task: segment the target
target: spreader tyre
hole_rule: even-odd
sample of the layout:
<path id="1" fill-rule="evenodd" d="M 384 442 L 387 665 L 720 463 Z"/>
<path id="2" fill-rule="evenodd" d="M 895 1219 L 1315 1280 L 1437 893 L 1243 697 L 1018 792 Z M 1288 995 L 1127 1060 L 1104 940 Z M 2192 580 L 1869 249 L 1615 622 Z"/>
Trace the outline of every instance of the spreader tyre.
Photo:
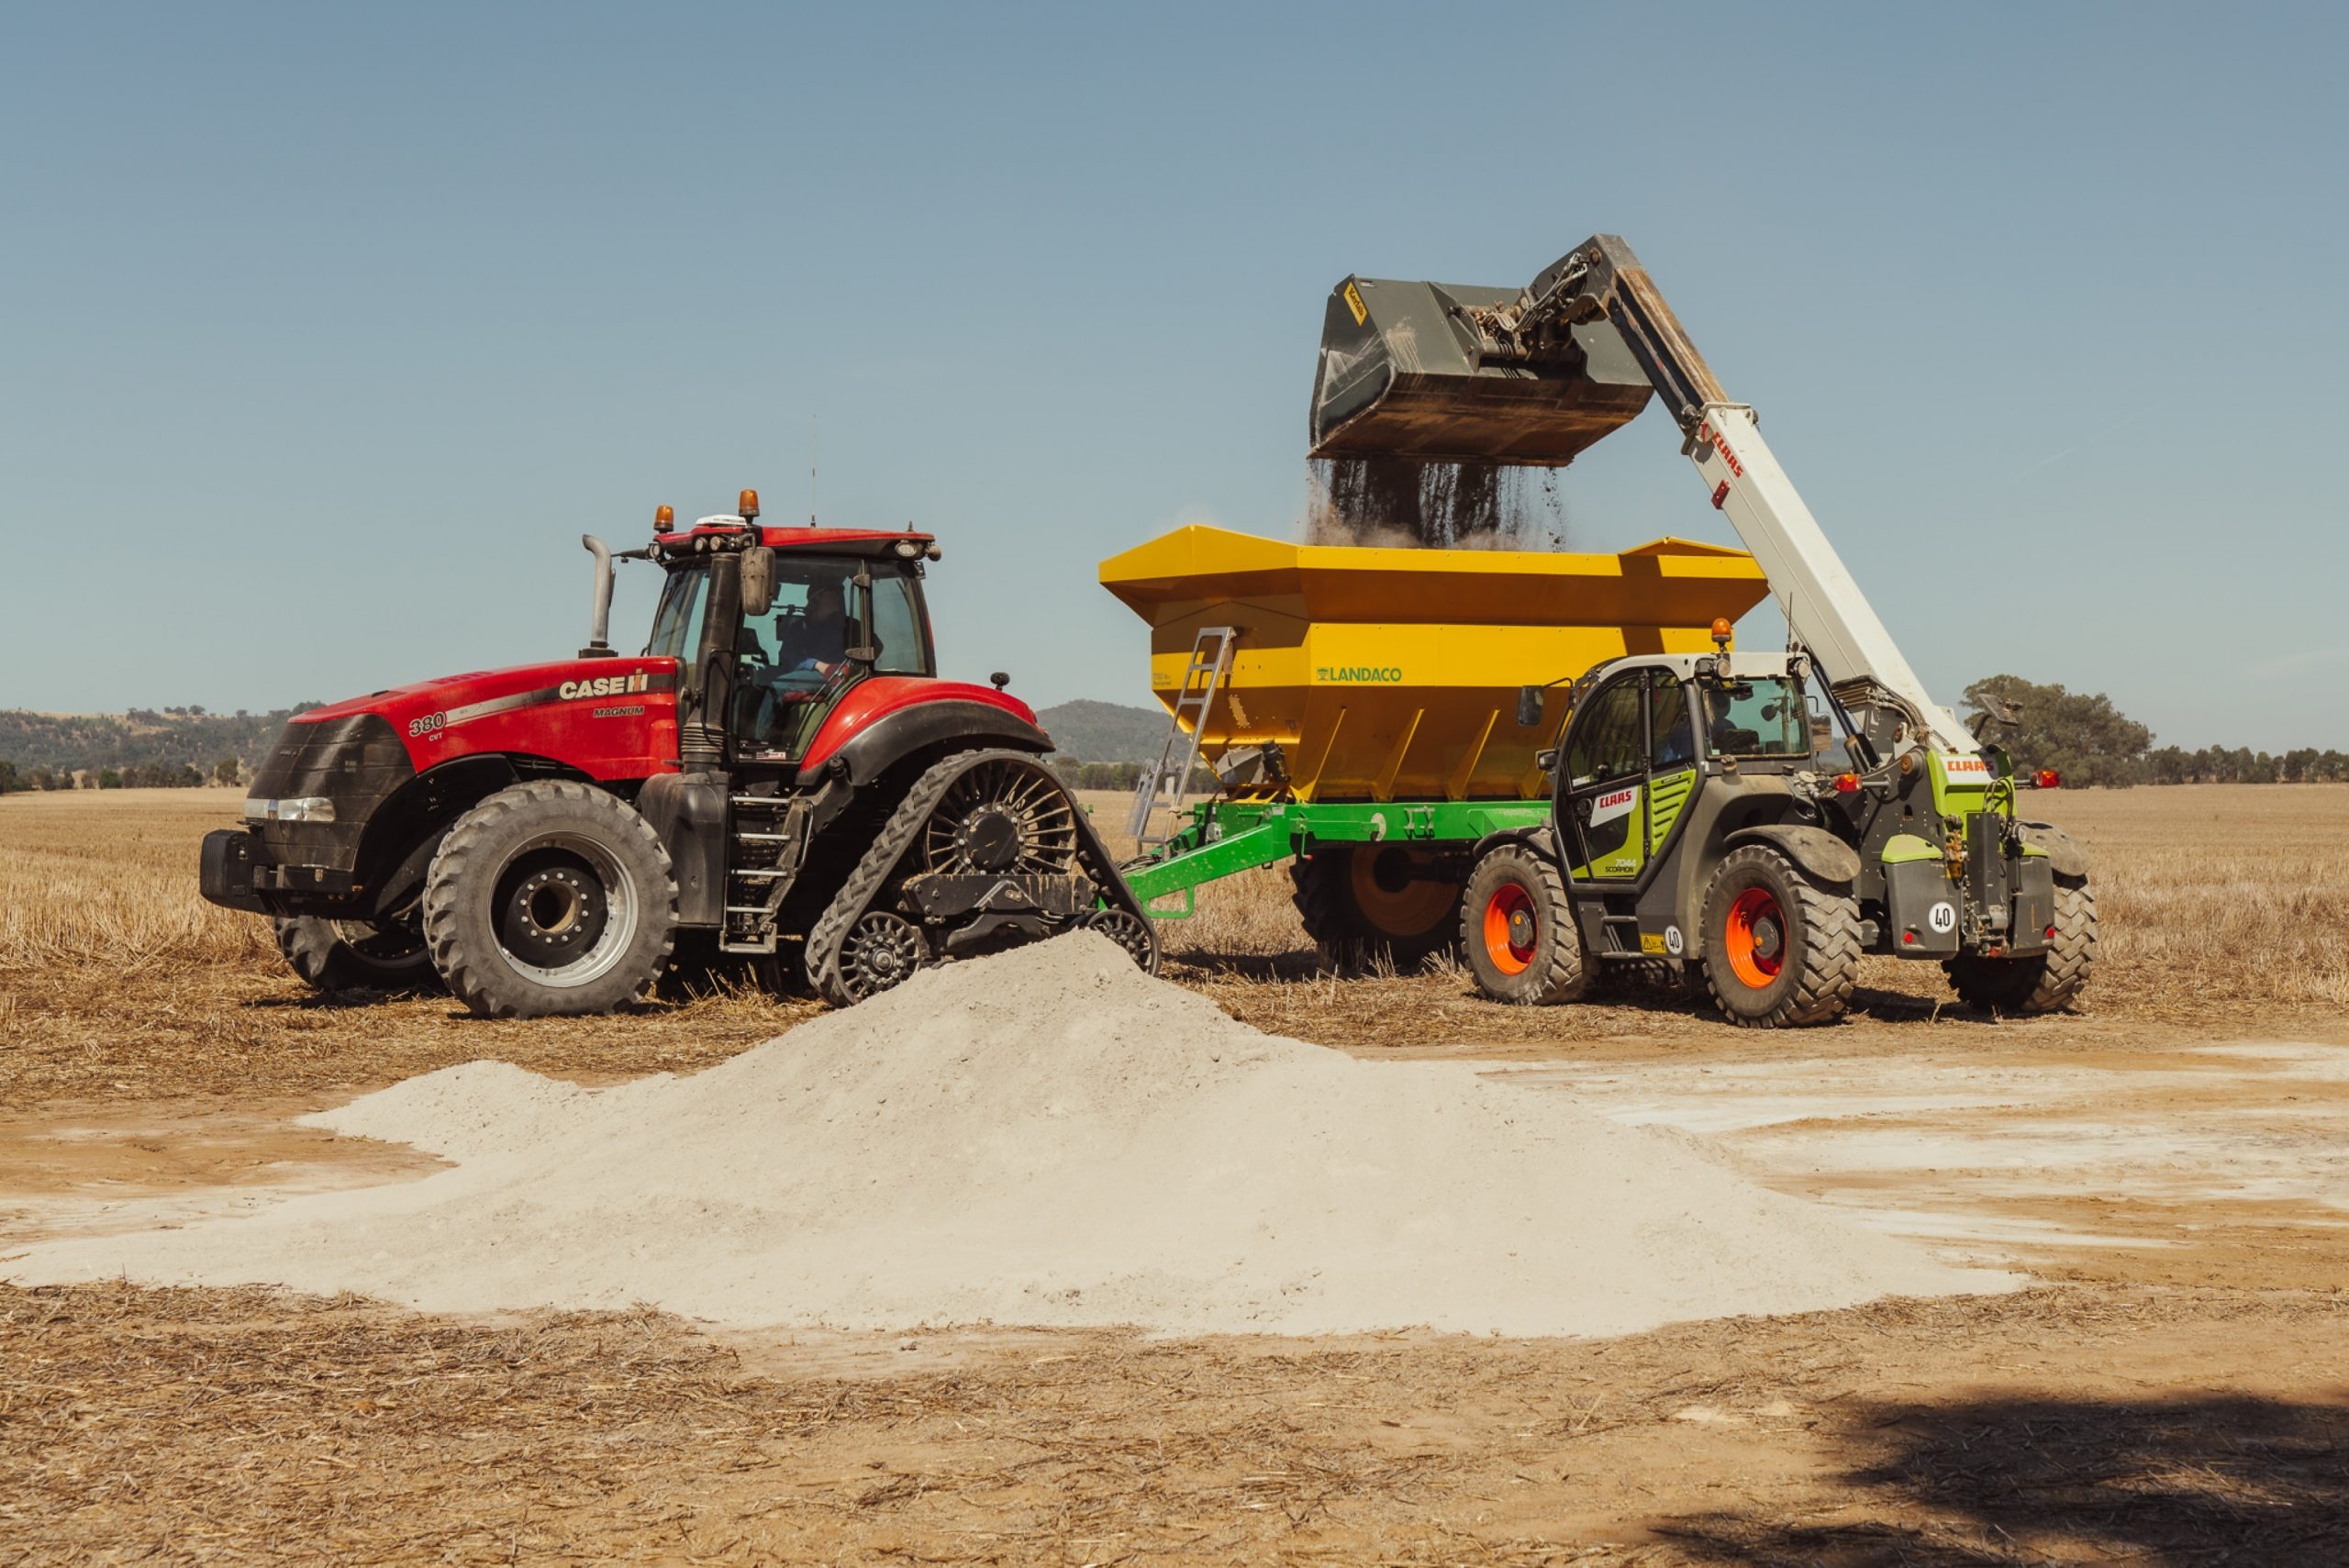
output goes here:
<path id="1" fill-rule="evenodd" d="M 1481 992 L 1498 1001 L 1537 1005 L 1571 1001 L 1582 995 L 1588 980 L 1580 935 L 1561 873 L 1548 859 L 1524 845 L 1504 844 L 1489 851 L 1477 863 L 1464 889 L 1459 931 L 1469 967 Z"/>
<path id="2" fill-rule="evenodd" d="M 1395 844 L 1326 845 L 1292 863 L 1293 900 L 1307 931 L 1326 961 L 1337 967 L 1351 967 L 1385 956 L 1398 972 L 1415 972 L 1427 958 L 1450 947 L 1458 936 L 1462 893 L 1460 885 L 1438 873 L 1427 852 Z"/>
<path id="3" fill-rule="evenodd" d="M 479 1015 L 507 1018 L 584 1015 L 607 1012 L 639 994 L 659 973 L 673 947 L 678 897 L 670 861 L 658 835 L 632 806 L 604 790 L 576 782 L 543 780 L 515 785 L 488 797 L 456 823 L 431 862 L 423 900 L 423 929 L 434 964 L 456 997 Z"/>
<path id="4" fill-rule="evenodd" d="M 1763 1029 L 1806 1026 L 1831 1021 L 1846 1009 L 1854 985 L 1860 952 L 1857 907 L 1849 889 L 1813 882 L 1775 848 L 1749 843 L 1726 855 L 1714 875 L 1704 906 L 1702 947 L 1707 984 L 1722 1014 L 1738 1026 Z"/>
<path id="5" fill-rule="evenodd" d="M 362 988 L 392 991 L 437 988 L 440 983 L 425 942 L 413 927 L 394 922 L 340 921 L 313 917 L 273 918 L 272 928 L 279 949 L 295 973 L 308 984 L 323 992 Z"/>
<path id="6" fill-rule="evenodd" d="M 1982 1011 L 2032 1014 L 2058 1011 L 2068 1006 L 2087 984 L 2099 948 L 2094 892 L 2085 880 L 2058 878 L 2054 889 L 2054 938 L 2046 952 L 2021 958 L 1994 958 L 1970 952 L 1944 961 L 1943 967 L 1960 1000 Z"/>

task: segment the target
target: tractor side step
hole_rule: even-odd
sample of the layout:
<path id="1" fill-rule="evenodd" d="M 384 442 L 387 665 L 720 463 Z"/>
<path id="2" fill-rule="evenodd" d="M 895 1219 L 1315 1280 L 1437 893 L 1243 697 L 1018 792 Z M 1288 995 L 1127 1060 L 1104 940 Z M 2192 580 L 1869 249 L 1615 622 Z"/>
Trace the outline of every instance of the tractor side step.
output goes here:
<path id="1" fill-rule="evenodd" d="M 779 911 L 799 871 L 806 849 L 807 816 L 807 805 L 774 795 L 729 794 L 725 891 L 719 941 L 720 951 L 742 954 L 770 954 L 777 951 Z"/>

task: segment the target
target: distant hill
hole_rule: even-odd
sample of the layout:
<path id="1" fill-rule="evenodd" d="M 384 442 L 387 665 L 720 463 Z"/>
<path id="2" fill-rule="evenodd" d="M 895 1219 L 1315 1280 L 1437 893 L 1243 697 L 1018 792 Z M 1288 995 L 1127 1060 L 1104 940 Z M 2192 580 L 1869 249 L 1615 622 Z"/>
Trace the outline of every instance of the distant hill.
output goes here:
<path id="1" fill-rule="evenodd" d="M 1143 708 L 1081 698 L 1039 711 L 1039 719 L 1058 748 L 1057 754 L 1088 762 L 1155 762 L 1164 743 L 1170 721 L 1164 708 Z"/>
<path id="2" fill-rule="evenodd" d="M 250 773 L 292 714 L 318 705 L 303 703 L 293 708 L 260 713 L 213 714 L 199 706 L 161 710 L 133 709 L 125 714 L 66 715 L 0 709 L 0 762 L 12 762 L 20 777 L 41 769 L 52 774 L 192 767 L 209 777 L 222 760 L 236 759 L 242 777 Z"/>

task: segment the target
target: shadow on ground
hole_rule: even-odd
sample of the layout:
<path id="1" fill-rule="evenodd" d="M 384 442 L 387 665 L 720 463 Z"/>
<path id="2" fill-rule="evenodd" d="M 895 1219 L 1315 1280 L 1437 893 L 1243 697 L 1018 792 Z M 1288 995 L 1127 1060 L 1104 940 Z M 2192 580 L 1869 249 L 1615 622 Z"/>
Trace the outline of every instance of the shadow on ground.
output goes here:
<path id="1" fill-rule="evenodd" d="M 1931 1407 L 1872 1407 L 1855 1413 L 1849 1431 L 1854 1466 L 1842 1477 L 1857 1494 L 1846 1506 L 1786 1518 L 1727 1514 L 1684 1517 L 1658 1529 L 1696 1562 L 1771 1568 L 1860 1568 L 1889 1563 L 1928 1568 L 2121 1561 L 2178 1568 L 2309 1565 L 2349 1560 L 2349 1396 L 2320 1403 L 2217 1396 L 2141 1404 L 2026 1398 Z"/>

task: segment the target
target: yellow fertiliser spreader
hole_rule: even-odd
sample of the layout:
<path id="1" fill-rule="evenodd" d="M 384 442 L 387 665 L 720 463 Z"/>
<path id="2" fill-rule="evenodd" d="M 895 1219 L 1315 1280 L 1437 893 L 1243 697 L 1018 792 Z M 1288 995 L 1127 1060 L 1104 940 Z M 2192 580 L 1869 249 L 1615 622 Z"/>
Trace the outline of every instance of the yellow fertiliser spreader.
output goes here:
<path id="1" fill-rule="evenodd" d="M 1166 763 L 1142 783 L 1135 827 L 1147 836 L 1153 809 L 1179 804 L 1193 747 L 1223 780 L 1219 796 L 1193 807 L 1148 859 L 1125 871 L 1133 891 L 1154 905 L 1233 873 L 1293 858 L 1299 906 L 1317 941 L 1335 952 L 1384 949 L 1400 964 L 1455 940 L 1468 852 L 1485 834 L 1540 822 L 1550 804 L 1536 751 L 1564 709 L 1564 682 L 1609 658 L 1709 650 L 1715 621 L 1733 621 L 1765 596 L 1764 574 L 1745 552 L 1666 538 L 1617 554 L 1307 546 L 1196 525 L 1174 530 L 1103 562 L 1100 581 L 1152 627 L 1152 684 L 1177 727 Z M 1520 689 L 1552 683 L 1542 725 L 1518 721 Z"/>

